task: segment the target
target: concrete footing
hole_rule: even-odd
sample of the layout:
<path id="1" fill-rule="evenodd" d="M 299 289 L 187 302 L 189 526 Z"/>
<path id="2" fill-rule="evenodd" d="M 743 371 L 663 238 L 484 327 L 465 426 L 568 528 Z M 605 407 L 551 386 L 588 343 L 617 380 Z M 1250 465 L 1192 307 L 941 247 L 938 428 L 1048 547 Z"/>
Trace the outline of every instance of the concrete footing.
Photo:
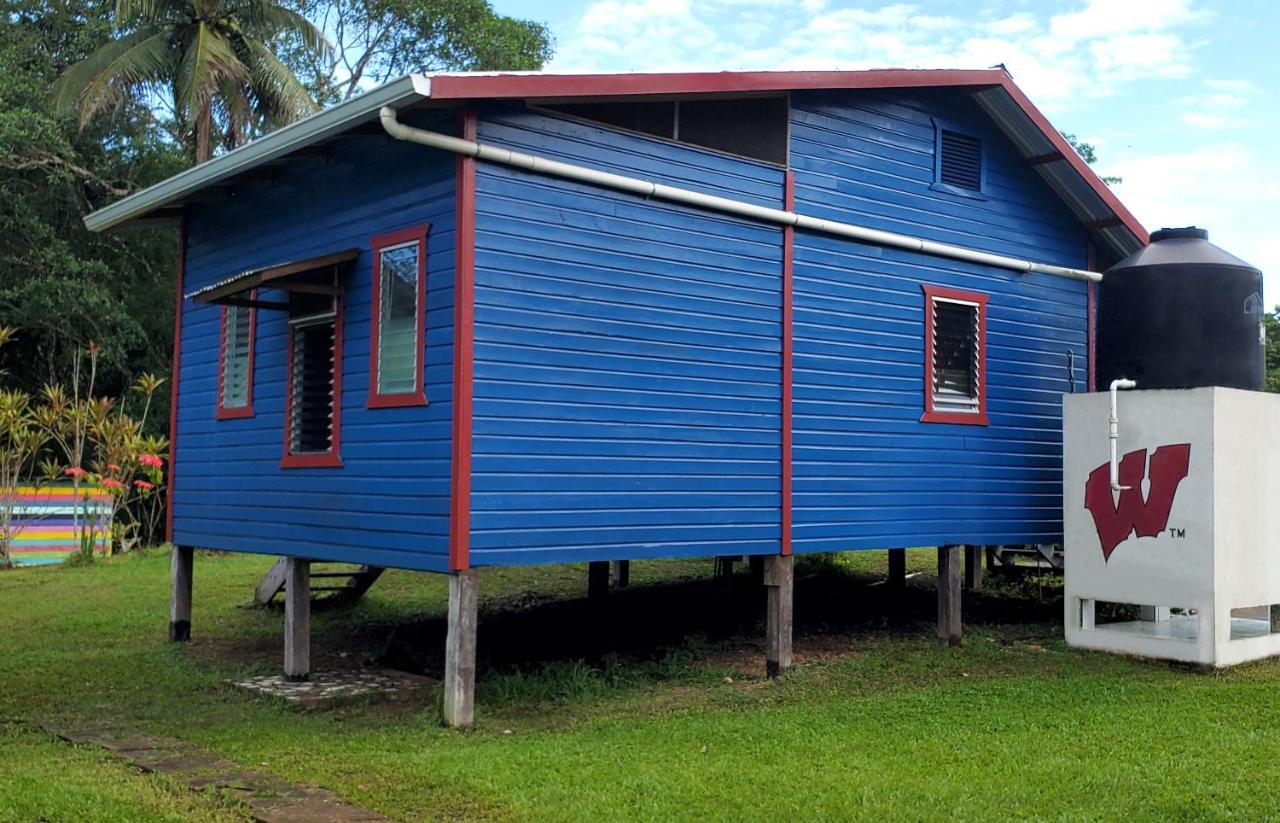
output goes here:
<path id="1" fill-rule="evenodd" d="M 961 613 L 962 591 L 962 563 L 960 545 L 938 547 L 938 641 L 951 645 L 959 645 L 962 640 L 962 622 Z"/>
<path id="2" fill-rule="evenodd" d="M 770 677 L 776 677 L 786 672 L 792 664 L 794 559 L 791 555 L 767 556 L 764 561 L 763 580 L 767 595 L 766 644 L 766 674 Z"/>
<path id="3" fill-rule="evenodd" d="M 984 566 L 984 546 L 966 545 L 964 549 L 964 589 L 974 591 L 981 590 L 983 586 Z"/>
<path id="4" fill-rule="evenodd" d="M 310 560 L 288 557 L 286 563 L 284 646 L 284 675 L 287 680 L 295 682 L 307 680 L 310 674 L 310 611 L 311 601 Z"/>
<path id="5" fill-rule="evenodd" d="M 448 620 L 446 641 L 442 715 L 444 724 L 456 728 L 470 727 L 474 721 L 474 699 L 476 668 L 476 645 L 478 618 L 477 579 L 474 569 L 451 574 L 449 581 Z M 606 587 L 608 566 L 606 562 Z"/>
<path id="6" fill-rule="evenodd" d="M 193 558 L 194 552 L 191 547 L 174 546 L 171 561 L 171 593 L 169 631 L 169 640 L 177 642 L 190 641 L 192 606 L 193 570 Z"/>
<path id="7" fill-rule="evenodd" d="M 888 573 L 886 583 L 888 587 L 899 590 L 905 588 L 906 574 L 906 549 L 889 549 L 888 554 Z"/>
<path id="8" fill-rule="evenodd" d="M 610 562 L 610 573 L 612 586 L 616 589 L 628 588 L 629 584 L 630 560 L 619 560 Z"/>

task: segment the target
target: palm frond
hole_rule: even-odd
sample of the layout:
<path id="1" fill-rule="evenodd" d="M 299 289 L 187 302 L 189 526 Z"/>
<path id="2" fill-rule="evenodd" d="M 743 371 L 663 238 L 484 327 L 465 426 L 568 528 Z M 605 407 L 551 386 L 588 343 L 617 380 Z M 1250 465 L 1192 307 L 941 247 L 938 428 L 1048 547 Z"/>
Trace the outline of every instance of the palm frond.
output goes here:
<path id="1" fill-rule="evenodd" d="M 251 71 L 253 89 L 262 104 L 259 109 L 261 115 L 270 122 L 287 123 L 318 110 L 318 106 L 304 85 L 300 82 L 291 69 L 284 64 L 266 47 L 254 40 L 246 40 L 251 55 L 247 63 Z"/>
<path id="2" fill-rule="evenodd" d="M 126 25 L 136 20 L 152 23 L 177 20 L 182 16 L 182 12 L 189 9 L 189 0 L 115 0 L 114 18 L 117 25 Z"/>
<path id="3" fill-rule="evenodd" d="M 164 82 L 173 69 L 173 56 L 169 30 L 146 27 L 106 44 L 83 60 L 67 68 L 55 83 L 51 91 L 55 110 L 65 114 L 79 110 L 79 122 L 82 127 L 94 115 L 119 103 L 138 88 Z"/>
<path id="4" fill-rule="evenodd" d="M 211 104 L 220 83 L 225 79 L 244 84 L 249 81 L 249 71 L 236 55 L 220 32 L 204 21 L 198 21 L 187 32 L 175 78 L 175 106 L 194 119 L 194 114 Z"/>

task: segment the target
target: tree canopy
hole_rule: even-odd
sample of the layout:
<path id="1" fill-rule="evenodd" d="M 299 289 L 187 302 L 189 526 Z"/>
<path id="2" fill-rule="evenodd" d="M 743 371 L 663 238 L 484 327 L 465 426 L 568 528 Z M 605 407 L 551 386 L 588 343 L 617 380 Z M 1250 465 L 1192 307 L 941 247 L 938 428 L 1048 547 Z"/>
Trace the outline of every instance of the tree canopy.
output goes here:
<path id="1" fill-rule="evenodd" d="M 307 90 L 273 52 L 273 46 L 287 37 L 302 50 L 323 55 L 328 47 L 319 29 L 303 16 L 270 0 L 116 0 L 113 18 L 118 34 L 64 70 L 53 88 L 56 111 L 64 114 L 76 111 L 82 128 L 95 116 L 128 103 L 159 101 L 168 105 L 179 135 L 191 149 L 197 163 L 211 158 L 215 141 L 231 149 L 263 131 L 292 121 L 315 110 L 316 104 Z"/>
<path id="2" fill-rule="evenodd" d="M 317 52 L 295 38 L 286 38 L 282 58 L 297 72 L 321 104 L 330 105 L 402 75 L 415 72 L 521 70 L 539 70 L 552 55 L 552 39 L 546 25 L 497 14 L 487 0 L 288 0 L 296 11 L 316 23 L 331 40 L 333 47 L 328 53 Z"/>

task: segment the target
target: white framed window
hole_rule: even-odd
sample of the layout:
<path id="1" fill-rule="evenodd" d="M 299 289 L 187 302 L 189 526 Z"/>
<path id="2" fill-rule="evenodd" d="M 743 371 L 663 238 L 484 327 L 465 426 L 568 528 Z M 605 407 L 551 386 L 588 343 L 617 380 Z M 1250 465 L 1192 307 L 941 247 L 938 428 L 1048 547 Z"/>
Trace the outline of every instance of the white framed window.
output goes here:
<path id="1" fill-rule="evenodd" d="M 372 320 L 369 407 L 425 405 L 424 374 L 426 270 L 426 239 L 429 228 L 425 225 L 373 238 L 373 316 Z"/>
<path id="2" fill-rule="evenodd" d="M 253 405 L 254 350 L 256 325 L 256 309 L 243 305 L 223 305 L 222 310 L 220 335 L 217 419 L 229 419 L 253 416 Z"/>

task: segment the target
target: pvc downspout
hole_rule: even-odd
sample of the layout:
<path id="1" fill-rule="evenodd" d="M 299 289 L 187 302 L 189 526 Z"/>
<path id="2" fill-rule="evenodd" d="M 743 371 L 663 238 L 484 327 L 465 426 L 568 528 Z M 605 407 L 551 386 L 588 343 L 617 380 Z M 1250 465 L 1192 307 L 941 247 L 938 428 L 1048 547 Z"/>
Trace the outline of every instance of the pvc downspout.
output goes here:
<path id="1" fill-rule="evenodd" d="M 1029 261 L 846 223 L 810 217 L 786 210 L 770 208 L 535 156 L 404 125 L 399 122 L 395 108 L 381 107 L 379 119 L 386 132 L 395 139 L 419 144 L 486 161 L 560 178 L 777 225 L 848 238 L 861 242 L 911 251 L 1021 272 L 1044 274 L 1088 281 L 1101 281 L 1101 273 Z"/>
<path id="2" fill-rule="evenodd" d="M 1131 379 L 1114 379 L 1110 385 L 1109 449 L 1110 453 L 1110 483 L 1112 491 L 1123 491 L 1131 487 L 1120 486 L 1118 476 L 1117 443 L 1118 437 L 1118 390 L 1123 389 L 1128 390 L 1136 387 L 1136 382 Z"/>

